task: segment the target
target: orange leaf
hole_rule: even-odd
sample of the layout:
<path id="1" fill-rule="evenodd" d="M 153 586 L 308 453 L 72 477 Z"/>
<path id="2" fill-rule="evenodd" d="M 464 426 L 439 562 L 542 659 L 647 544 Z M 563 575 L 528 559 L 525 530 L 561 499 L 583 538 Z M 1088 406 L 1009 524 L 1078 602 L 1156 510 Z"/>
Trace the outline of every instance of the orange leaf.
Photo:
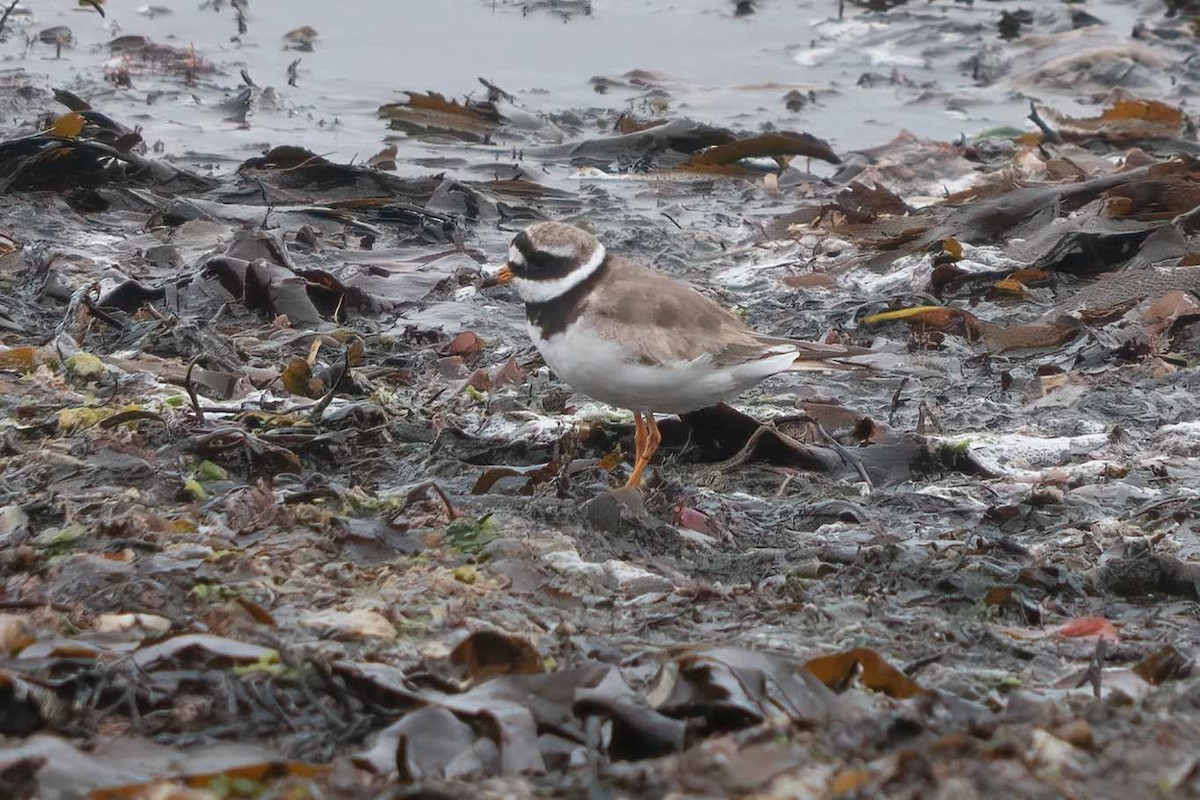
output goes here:
<path id="1" fill-rule="evenodd" d="M 597 466 L 601 469 L 611 472 L 622 463 L 622 458 L 623 454 L 619 448 L 615 448 L 599 460 Z"/>
<path id="2" fill-rule="evenodd" d="M 997 281 L 993 284 L 992 290 L 997 294 L 1015 297 L 1020 297 L 1024 296 L 1025 286 L 1018 281 L 1010 278 Z"/>
<path id="3" fill-rule="evenodd" d="M 812 659 L 806 663 L 805 667 L 830 688 L 836 691 L 844 691 L 856 674 L 866 688 L 900 699 L 912 697 L 924 691 L 918 684 L 891 665 L 876 652 L 868 648 L 855 648 L 844 652 Z"/>
<path id="4" fill-rule="evenodd" d="M 414 108 L 420 108 L 447 114 L 484 119 L 490 121 L 496 121 L 498 117 L 493 108 L 469 103 L 464 105 L 454 100 L 448 100 L 441 94 L 434 92 L 425 93 L 405 91 L 408 96 L 408 105 Z"/>
<path id="5" fill-rule="evenodd" d="M 778 132 L 713 146 L 693 156 L 680 167 L 686 170 L 709 171 L 715 168 L 728 167 L 745 158 L 773 156 L 807 156 L 837 164 L 842 162 L 828 143 L 821 139 L 806 133 Z"/>
<path id="6" fill-rule="evenodd" d="M 1171 678 L 1187 676 L 1191 671 L 1193 666 L 1193 659 L 1184 655 L 1171 645 L 1167 645 L 1147 656 L 1131 669 L 1134 672 L 1151 684 L 1158 685 Z"/>
<path id="7" fill-rule="evenodd" d="M 863 318 L 862 322 L 867 325 L 901 319 L 911 324 L 918 324 L 937 330 L 962 334 L 970 340 L 978 339 L 983 333 L 983 329 L 976 317 L 968 312 L 941 306 L 923 306 L 883 312 Z"/>
<path id="8" fill-rule="evenodd" d="M 200 789 L 212 788 L 214 784 L 226 784 L 230 781 L 240 779 L 259 784 L 278 781 L 287 778 L 311 779 L 324 775 L 330 770 L 331 766 L 288 761 L 277 761 L 252 764 L 214 772 L 178 776 L 167 781 L 180 782 L 189 787 Z M 164 786 L 165 780 L 160 778 L 147 782 L 92 790 L 87 796 L 89 800 L 134 800 L 151 796 L 172 796 L 150 792 L 155 788 Z"/>
<path id="9" fill-rule="evenodd" d="M 1106 641 L 1115 642 L 1119 640 L 1118 634 L 1112 623 L 1105 618 L 1097 617 L 1082 617 L 1071 620 L 1055 629 L 1058 634 L 1067 637 L 1097 637 Z"/>
<path id="10" fill-rule="evenodd" d="M 470 331 L 463 331 L 455 336 L 440 352 L 442 355 L 468 357 L 476 355 L 482 351 L 483 343 L 478 335 Z"/>
<path id="11" fill-rule="evenodd" d="M 639 120 L 626 111 L 619 115 L 614 125 L 614 130 L 619 133 L 623 134 L 627 134 L 639 132 L 666 124 L 666 120 L 649 120 L 645 121 Z"/>
<path id="12" fill-rule="evenodd" d="M 17 346 L 0 353 L 0 369 L 16 371 L 23 373 L 30 373 L 34 370 L 36 353 L 35 348 L 28 346 Z"/>
<path id="13" fill-rule="evenodd" d="M 983 600 L 983 604 L 988 605 L 997 606 L 1007 604 L 1013 597 L 1015 588 L 1011 586 L 997 586 L 989 590 Z"/>
<path id="14" fill-rule="evenodd" d="M 875 774 L 869 770 L 855 769 L 847 769 L 838 773 L 829 787 L 829 791 L 834 795 L 855 792 L 862 788 L 876 778 Z"/>
<path id="15" fill-rule="evenodd" d="M 940 241 L 941 250 L 949 260 L 961 260 L 964 254 L 963 248 L 960 242 L 954 237 L 947 237 Z"/>
<path id="16" fill-rule="evenodd" d="M 483 630 L 474 633 L 457 645 L 449 657 L 450 663 L 464 667 L 473 680 L 482 681 L 498 675 L 509 674 L 529 675 L 545 672 L 545 665 L 536 647 L 526 638 L 497 631 Z"/>
<path id="17" fill-rule="evenodd" d="M 78 137 L 83 131 L 85 124 L 84 118 L 77 112 L 72 111 L 57 118 L 46 133 L 64 138 L 72 139 Z"/>
<path id="18" fill-rule="evenodd" d="M 1158 101 L 1149 101 L 1130 98 L 1119 100 L 1103 112 L 1101 119 L 1107 121 L 1114 121 L 1136 119 L 1162 123 L 1169 126 L 1182 126 L 1184 119 L 1183 114 L 1180 109 Z"/>
<path id="19" fill-rule="evenodd" d="M 1127 216 L 1133 212 L 1136 207 L 1132 198 L 1120 196 L 1112 196 L 1107 199 L 1105 209 L 1110 217 L 1118 218 Z"/>
<path id="20" fill-rule="evenodd" d="M 321 396 L 325 390 L 324 381 L 312 375 L 310 363 L 304 358 L 298 356 L 292 358 L 285 369 L 281 373 L 281 381 L 287 391 L 291 394 L 315 399 Z"/>
<path id="21" fill-rule="evenodd" d="M 1015 271 L 1008 275 L 1008 279 L 1016 281 L 1026 286 L 1035 286 L 1048 283 L 1052 280 L 1051 274 L 1041 269 L 1033 268 L 1022 268 Z"/>

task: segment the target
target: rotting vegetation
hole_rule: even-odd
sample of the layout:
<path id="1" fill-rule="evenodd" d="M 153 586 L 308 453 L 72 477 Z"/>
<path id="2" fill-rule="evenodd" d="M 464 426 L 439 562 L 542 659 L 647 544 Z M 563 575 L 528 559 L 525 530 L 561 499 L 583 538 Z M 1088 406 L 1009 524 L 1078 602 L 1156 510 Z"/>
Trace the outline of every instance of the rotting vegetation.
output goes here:
<path id="1" fill-rule="evenodd" d="M 1192 70 L 1194 20 L 1187 4 L 1149 5 L 1128 47 L 1082 48 L 1078 10 L 1064 5 L 1053 19 L 994 10 L 1010 63 L 988 47 L 966 68 L 998 91 L 1075 85 L 1095 91 L 1093 115 L 1071 117 L 1035 100 L 1025 127 L 944 143 L 904 134 L 872 150 L 848 153 L 802 130 L 739 130 L 673 114 L 670 80 L 645 72 L 593 80 L 598 91 L 644 93 L 636 115 L 608 109 L 536 115 L 490 80 L 470 99 L 416 90 L 378 110 L 393 139 L 370 161 L 343 164 L 300 146 L 279 143 L 227 170 L 162 157 L 101 101 L 5 73 L 0 104 L 21 123 L 0 141 L 0 403 L 0 796 L 9 797 L 753 797 L 1189 796 L 1200 792 L 1197 545 L 1200 169 L 1192 115 L 1154 69 Z M 547 217 L 587 225 L 617 250 L 692 280 L 772 334 L 853 342 L 880 350 L 895 372 L 774 379 L 730 407 L 660 420 L 664 453 L 643 496 L 617 493 L 632 446 L 632 422 L 573 393 L 540 365 L 507 289 L 479 289 L 479 271 L 524 224 Z M 121 88 L 151 72 L 216 98 L 223 68 L 189 50 L 121 39 L 110 83 Z M 246 74 L 220 111 L 236 127 L 279 99 Z M 912 16 L 888 2 L 845 11 L 906 36 Z M 411 174 L 431 150 L 464 166 Z M 585 14 L 573 4 L 545 3 L 503 12 Z M 1144 78 L 1136 92 L 1104 86 L 1112 73 Z M 310 51 L 321 43 L 310 27 L 286 46 Z M 863 78 L 912 87 L 901 73 Z"/>

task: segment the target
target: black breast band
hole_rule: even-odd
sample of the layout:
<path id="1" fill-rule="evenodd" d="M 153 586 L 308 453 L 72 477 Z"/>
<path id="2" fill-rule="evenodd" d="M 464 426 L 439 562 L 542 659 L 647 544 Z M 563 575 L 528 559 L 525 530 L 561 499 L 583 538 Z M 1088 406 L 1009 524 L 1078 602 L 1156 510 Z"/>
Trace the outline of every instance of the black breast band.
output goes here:
<path id="1" fill-rule="evenodd" d="M 607 272 L 609 265 L 609 258 L 607 254 L 598 267 L 587 277 L 574 287 L 558 296 L 546 301 L 526 304 L 527 317 L 530 323 L 538 329 L 543 341 L 565 331 L 566 327 L 578 318 L 586 304 L 586 300 L 592 289 Z"/>

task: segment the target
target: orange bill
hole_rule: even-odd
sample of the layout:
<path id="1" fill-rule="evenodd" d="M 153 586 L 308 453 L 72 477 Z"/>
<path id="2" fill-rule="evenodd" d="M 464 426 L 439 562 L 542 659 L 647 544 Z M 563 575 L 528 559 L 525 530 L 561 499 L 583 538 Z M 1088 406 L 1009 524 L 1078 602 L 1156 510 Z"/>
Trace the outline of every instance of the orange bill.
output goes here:
<path id="1" fill-rule="evenodd" d="M 506 263 L 500 270 L 490 275 L 485 276 L 481 284 L 481 288 L 486 288 L 507 283 L 512 280 L 514 276 L 509 266 Z"/>

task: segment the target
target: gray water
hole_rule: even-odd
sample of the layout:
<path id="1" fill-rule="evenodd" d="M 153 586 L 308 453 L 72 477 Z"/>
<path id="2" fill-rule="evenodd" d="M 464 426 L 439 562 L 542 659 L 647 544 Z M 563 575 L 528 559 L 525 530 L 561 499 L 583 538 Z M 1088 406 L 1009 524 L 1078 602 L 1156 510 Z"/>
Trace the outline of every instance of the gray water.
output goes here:
<path id="1" fill-rule="evenodd" d="M 401 90 L 433 90 L 454 97 L 484 92 L 476 78 L 483 76 L 516 96 L 518 104 L 534 112 L 588 109 L 683 116 L 747 131 L 768 127 L 807 131 L 830 141 L 840 151 L 883 144 L 903 129 L 943 141 L 998 126 L 1027 126 L 1027 98 L 1003 85 L 979 86 L 968 60 L 981 55 L 1020 66 L 1022 44 L 1000 43 L 995 26 L 1001 9 L 1045 6 L 1043 27 L 1063 28 L 1062 4 L 919 2 L 881 17 L 850 8 L 840 21 L 834 0 L 763 0 L 752 15 L 736 17 L 730 0 L 595 0 L 590 14 L 567 14 L 490 0 L 401 0 L 397 2 L 286 0 L 249 0 L 248 33 L 238 37 L 234 12 L 226 2 L 218 10 L 195 1 L 159 0 L 172 13 L 150 15 L 143 1 L 109 0 L 106 19 L 63 0 L 28 0 L 19 7 L 34 14 L 10 19 L 11 37 L 0 46 L 3 67 L 19 67 L 57 86 L 69 87 L 126 123 L 142 125 L 146 140 L 177 156 L 235 161 L 275 144 L 299 144 L 338 159 L 365 158 L 381 149 L 389 132 L 376 113 L 379 104 L 404 98 Z M 141 34 L 159 42 L 188 48 L 219 69 L 189 89 L 178 77 L 134 69 L 133 88 L 115 88 L 101 80 L 103 70 L 121 62 L 105 46 L 116 35 Z M 1138 7 L 1105 1 L 1086 8 L 1108 24 L 1081 35 L 1080 48 L 1127 41 Z M 256 103 L 245 128 L 228 120 L 216 104 L 238 91 L 243 66 L 259 86 L 275 88 L 278 100 Z M 617 80 L 632 69 L 649 71 L 670 96 L 666 108 L 647 105 L 645 88 L 623 85 L 598 95 L 589 80 L 599 75 Z M 21 41 L 52 25 L 69 25 L 76 43 L 56 59 L 53 46 Z M 319 31 L 313 53 L 285 49 L 284 33 L 305 24 Z M 796 113 L 785 108 L 784 95 L 792 90 L 814 91 L 817 100 Z M 300 58 L 298 86 L 287 86 L 286 69 L 294 58 Z M 1068 91 L 1050 99 L 1072 111 L 1078 99 Z M 876 85 L 857 85 L 868 72 L 876 77 Z"/>

